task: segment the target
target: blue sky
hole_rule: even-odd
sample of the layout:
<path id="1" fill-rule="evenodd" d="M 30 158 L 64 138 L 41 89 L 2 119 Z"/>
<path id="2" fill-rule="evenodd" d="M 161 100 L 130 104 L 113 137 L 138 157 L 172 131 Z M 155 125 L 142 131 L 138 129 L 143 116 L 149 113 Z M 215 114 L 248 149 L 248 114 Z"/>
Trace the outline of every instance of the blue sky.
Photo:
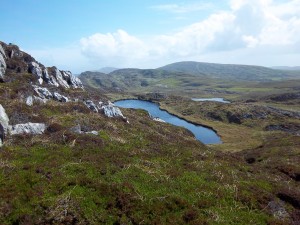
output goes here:
<path id="1" fill-rule="evenodd" d="M 88 0 L 1 0 L 1 12 L 0 16 L 1 26 L 0 40 L 7 43 L 11 42 L 18 45 L 42 63 L 48 66 L 55 65 L 62 69 L 67 69 L 77 73 L 87 70 L 94 70 L 105 66 L 153 68 L 177 61 L 190 60 L 223 63 L 254 64 L 268 66 L 289 65 L 299 65 L 300 53 L 300 0 L 213 0 L 191 1 L 175 0 L 171 1 L 155 0 Z"/>

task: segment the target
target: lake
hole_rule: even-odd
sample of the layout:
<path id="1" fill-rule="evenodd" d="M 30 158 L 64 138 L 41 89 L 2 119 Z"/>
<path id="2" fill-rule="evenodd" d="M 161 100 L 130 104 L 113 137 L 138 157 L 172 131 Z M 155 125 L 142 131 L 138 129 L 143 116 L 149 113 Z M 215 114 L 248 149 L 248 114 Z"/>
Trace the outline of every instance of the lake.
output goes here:
<path id="1" fill-rule="evenodd" d="M 205 144 L 219 144 L 223 142 L 221 140 L 217 133 L 211 129 L 204 127 L 205 126 L 196 125 L 178 117 L 171 114 L 163 110 L 161 110 L 157 104 L 148 101 L 136 100 L 120 100 L 120 101 L 113 102 L 116 106 L 124 108 L 143 109 L 149 112 L 149 113 L 152 117 L 159 118 L 170 124 L 178 126 L 183 127 L 189 130 L 194 134 L 195 138 Z"/>
<path id="2" fill-rule="evenodd" d="M 212 101 L 224 103 L 231 103 L 229 101 L 225 100 L 222 98 L 193 98 L 190 100 L 197 101 Z"/>

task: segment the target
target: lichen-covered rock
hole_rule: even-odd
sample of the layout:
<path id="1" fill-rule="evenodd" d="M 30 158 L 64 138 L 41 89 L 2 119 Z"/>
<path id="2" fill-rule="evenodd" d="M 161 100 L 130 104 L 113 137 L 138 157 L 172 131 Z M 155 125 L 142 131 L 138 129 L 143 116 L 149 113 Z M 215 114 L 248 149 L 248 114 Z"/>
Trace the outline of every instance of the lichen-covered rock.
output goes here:
<path id="1" fill-rule="evenodd" d="M 54 100 L 56 100 L 62 102 L 68 102 L 69 101 L 68 97 L 66 97 L 56 92 L 54 92 L 53 95 Z"/>
<path id="2" fill-rule="evenodd" d="M 7 65 L 6 67 L 6 63 L 5 61 L 6 55 L 3 49 L 1 43 L 0 45 L 0 81 L 3 81 L 4 76 L 6 69 Z"/>
<path id="3" fill-rule="evenodd" d="M 9 119 L 5 111 L 5 110 L 1 104 L 0 105 L 0 125 L 1 123 L 5 131 L 5 133 L 7 132 L 9 121 Z"/>
<path id="4" fill-rule="evenodd" d="M 42 134 L 45 132 L 46 126 L 44 123 L 26 123 L 24 124 L 18 124 L 11 126 L 10 127 L 10 134 L 13 135 L 24 134 L 28 134 L 35 135 Z"/>
<path id="5" fill-rule="evenodd" d="M 28 96 L 25 101 L 26 105 L 31 106 L 33 105 L 33 97 L 32 96 Z"/>
<path id="6" fill-rule="evenodd" d="M 34 87 L 34 91 L 37 93 L 40 98 L 45 99 L 49 99 L 53 98 L 53 96 L 51 92 L 46 88 L 39 87 L 37 86 L 32 86 Z"/>
<path id="7" fill-rule="evenodd" d="M 50 85 L 52 85 L 58 87 L 59 85 L 56 79 L 56 78 L 51 75 L 50 76 L 46 67 L 43 71 L 43 78 L 45 82 L 46 83 Z"/>
<path id="8" fill-rule="evenodd" d="M 56 68 L 55 69 L 55 76 L 60 86 L 61 85 L 63 87 L 69 89 L 67 88 L 71 88 L 70 87 L 68 83 L 63 77 L 62 73 Z"/>
<path id="9" fill-rule="evenodd" d="M 29 65 L 29 68 L 30 72 L 36 76 L 40 85 L 41 84 L 43 83 L 43 71 L 39 64 L 35 62 L 31 62 Z"/>
<path id="10" fill-rule="evenodd" d="M 97 111 L 99 111 L 97 106 L 95 105 L 93 101 L 89 100 L 88 100 L 83 103 L 91 110 L 97 113 L 99 112 Z"/>
<path id="11" fill-rule="evenodd" d="M 4 57 L 5 59 L 6 57 L 6 55 L 4 50 L 1 44 L 0 45 L 0 55 L 1 53 Z"/>
<path id="12" fill-rule="evenodd" d="M 63 77 L 72 88 L 82 88 L 83 90 L 83 85 L 80 79 L 75 76 L 69 71 L 61 71 L 61 72 L 63 76 Z"/>
<path id="13" fill-rule="evenodd" d="M 9 119 L 5 111 L 5 110 L 1 104 L 0 105 L 0 147 L 2 146 L 4 142 L 5 136 L 7 133 L 8 129 Z"/>
<path id="14" fill-rule="evenodd" d="M 112 103 L 110 102 L 108 102 L 108 105 L 102 105 L 101 108 L 104 114 L 108 117 L 119 117 L 125 119 L 127 118 L 125 117 L 124 117 L 120 109 Z"/>

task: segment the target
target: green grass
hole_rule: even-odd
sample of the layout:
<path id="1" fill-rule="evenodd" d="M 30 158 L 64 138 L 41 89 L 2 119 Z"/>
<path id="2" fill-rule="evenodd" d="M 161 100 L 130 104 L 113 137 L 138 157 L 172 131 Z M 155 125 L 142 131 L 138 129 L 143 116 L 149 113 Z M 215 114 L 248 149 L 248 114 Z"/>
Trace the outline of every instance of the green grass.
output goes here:
<path id="1" fill-rule="evenodd" d="M 11 118 L 24 117 L 33 122 L 44 122 L 53 128 L 38 136 L 21 135 L 8 138 L 0 153 L 0 224 L 180 224 L 267 224 L 284 222 L 273 217 L 267 206 L 271 200 L 278 200 L 277 194 L 285 187 L 293 193 L 292 197 L 296 199 L 299 185 L 293 176 L 299 169 L 299 137 L 281 132 L 268 132 L 263 129 L 268 124 L 279 122 L 297 123 L 296 119 L 281 118 L 271 115 L 265 120 L 254 119 L 242 120 L 240 124 L 230 123 L 227 112 L 235 114 L 252 112 L 252 106 L 242 103 L 223 105 L 215 103 L 197 103 L 184 98 L 168 96 L 168 98 L 160 100 L 161 106 L 176 114 L 197 123 L 201 123 L 214 127 L 219 133 L 224 141 L 223 145 L 206 146 L 196 141 L 185 129 L 158 122 L 152 121 L 144 110 L 123 109 L 123 113 L 129 120 L 129 125 L 121 120 L 108 118 L 103 115 L 91 112 L 81 103 L 72 102 L 64 104 L 50 101 L 44 105 L 35 104 L 31 109 L 14 97 L 18 91 L 16 86 L 8 84 L 1 84 L 1 97 L 7 99 L 3 104 Z M 97 130 L 100 135 L 74 134 L 69 129 L 78 124 L 88 130 Z M 292 215 L 296 209 L 284 201 L 286 210 Z M 207 115 L 213 112 L 222 119 L 218 122 Z M 166 83 L 177 85 L 176 80 L 166 78 Z M 254 158 L 255 163 L 251 164 L 246 162 L 246 158 Z M 220 84 L 210 83 L 209 87 L 218 88 Z M 119 93 L 114 95 L 116 99 L 123 96 Z M 154 77 L 148 79 L 155 79 L 156 74 L 145 74 Z M 192 94 L 203 92 L 206 87 Z"/>

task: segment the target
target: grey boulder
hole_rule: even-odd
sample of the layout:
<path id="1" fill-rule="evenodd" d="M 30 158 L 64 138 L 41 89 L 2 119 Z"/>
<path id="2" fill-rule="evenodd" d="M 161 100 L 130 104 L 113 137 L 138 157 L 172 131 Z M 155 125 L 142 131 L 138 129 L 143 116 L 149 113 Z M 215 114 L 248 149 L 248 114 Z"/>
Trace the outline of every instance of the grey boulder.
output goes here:
<path id="1" fill-rule="evenodd" d="M 5 110 L 1 104 L 0 105 L 0 147 L 2 146 L 9 127 L 9 119 L 5 111 Z"/>
<path id="2" fill-rule="evenodd" d="M 31 122 L 23 124 L 18 124 L 11 126 L 10 127 L 10 133 L 11 135 L 24 134 L 30 134 L 34 135 L 43 134 L 45 132 L 46 126 L 44 123 L 29 123 Z"/>
<path id="3" fill-rule="evenodd" d="M 56 100 L 62 102 L 68 102 L 69 101 L 68 97 L 62 95 L 57 92 L 54 92 L 53 95 L 54 100 Z"/>
<path id="4" fill-rule="evenodd" d="M 45 82 L 46 83 L 50 85 L 52 85 L 58 87 L 59 85 L 56 79 L 56 78 L 51 75 L 49 75 L 48 70 L 46 67 L 43 71 L 43 78 Z"/>
<path id="5" fill-rule="evenodd" d="M 5 60 L 6 56 L 6 55 L 0 43 L 0 81 L 4 81 L 3 80 L 5 74 L 6 68 L 7 67 L 6 64 Z"/>
<path id="6" fill-rule="evenodd" d="M 43 73 L 42 69 L 41 69 L 39 64 L 35 62 L 31 62 L 29 65 L 29 68 L 32 74 L 34 74 L 38 79 L 39 84 L 42 84 L 43 82 Z"/>
<path id="7" fill-rule="evenodd" d="M 3 128 L 7 131 L 8 126 L 9 122 L 9 119 L 5 111 L 5 110 L 1 104 L 0 105 L 0 124 L 2 124 Z"/>
<path id="8" fill-rule="evenodd" d="M 37 86 L 32 86 L 34 87 L 34 91 L 37 93 L 40 98 L 45 99 L 49 99 L 53 98 L 53 96 L 51 92 L 46 88 L 39 87 Z"/>
<path id="9" fill-rule="evenodd" d="M 61 72 L 62 71 L 59 71 L 56 67 L 55 70 L 55 76 L 60 86 L 65 87 L 63 88 L 69 89 L 70 87 L 68 83 L 64 78 Z"/>
<path id="10" fill-rule="evenodd" d="M 108 117 L 119 117 L 125 119 L 127 118 L 125 117 L 124 117 L 120 109 L 112 103 L 110 102 L 108 102 L 108 105 L 102 105 L 101 108 L 102 109 L 104 114 Z"/>
<path id="11" fill-rule="evenodd" d="M 91 110 L 97 113 L 98 113 L 98 108 L 93 101 L 89 100 L 88 100 L 83 103 Z"/>
<path id="12" fill-rule="evenodd" d="M 69 85 L 73 88 L 82 88 L 83 90 L 83 85 L 80 79 L 75 76 L 69 71 L 61 71 L 61 72 L 63 76 L 63 77 Z"/>

